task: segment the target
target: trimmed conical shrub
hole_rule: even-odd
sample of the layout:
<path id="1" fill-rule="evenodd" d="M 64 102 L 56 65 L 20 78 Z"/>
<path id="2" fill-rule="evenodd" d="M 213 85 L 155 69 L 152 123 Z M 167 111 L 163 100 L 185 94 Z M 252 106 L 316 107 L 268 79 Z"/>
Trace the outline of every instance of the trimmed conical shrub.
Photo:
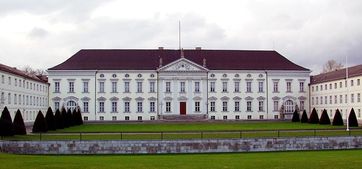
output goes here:
<path id="1" fill-rule="evenodd" d="M 13 124 L 14 128 L 14 134 L 17 135 L 26 135 L 26 129 L 23 118 L 22 119 L 22 115 L 19 109 L 18 109 L 15 116 Z"/>
<path id="2" fill-rule="evenodd" d="M 297 110 L 295 110 L 293 114 L 292 121 L 293 122 L 300 122 L 300 119 L 299 114 Z"/>
<path id="3" fill-rule="evenodd" d="M 56 126 L 56 129 L 64 129 L 64 126 L 63 117 L 60 111 L 58 110 L 60 109 L 57 109 L 54 117 Z"/>
<path id="4" fill-rule="evenodd" d="M 47 125 L 46 120 L 42 112 L 40 111 L 39 111 L 35 120 L 32 130 L 33 133 L 40 133 L 49 131 L 47 129 Z"/>
<path id="5" fill-rule="evenodd" d="M 337 109 L 334 116 L 333 120 L 332 125 L 337 126 L 342 125 L 343 127 L 344 124 L 341 114 L 339 110 L 340 109 Z"/>
<path id="6" fill-rule="evenodd" d="M 65 108 L 63 107 L 61 111 L 61 115 L 63 120 L 63 127 L 65 128 L 69 127 L 69 123 L 67 121 L 67 112 Z"/>
<path id="7" fill-rule="evenodd" d="M 54 115 L 52 110 L 51 107 L 49 107 L 46 114 L 45 118 L 47 123 L 48 129 L 49 130 L 56 130 L 56 124 Z"/>
<path id="8" fill-rule="evenodd" d="M 76 109 L 73 109 L 72 116 L 72 120 L 71 118 L 72 122 L 72 126 L 74 126 L 78 125 L 77 118 L 77 113 Z"/>
<path id="9" fill-rule="evenodd" d="M 317 112 L 316 111 L 314 107 L 313 109 L 308 122 L 312 124 L 318 124 L 319 122 L 319 120 Z"/>
<path id="10" fill-rule="evenodd" d="M 330 125 L 331 124 L 330 119 L 329 117 L 326 109 L 324 109 L 321 115 L 321 117 L 319 121 L 319 124 L 323 124 L 322 125 L 326 124 Z"/>
<path id="11" fill-rule="evenodd" d="M 77 113 L 77 123 L 78 125 L 82 125 L 83 124 L 83 120 L 82 115 L 80 109 L 81 108 L 78 108 Z"/>
<path id="12" fill-rule="evenodd" d="M 349 117 L 349 127 L 358 127 L 358 123 L 354 109 L 352 108 L 351 110 L 348 119 Z"/>
<path id="13" fill-rule="evenodd" d="M 308 123 L 308 117 L 306 111 L 307 110 L 304 110 L 301 118 L 301 123 Z"/>
<path id="14" fill-rule="evenodd" d="M 1 118 L 0 119 L 1 119 L 1 123 L 0 134 L 2 136 L 13 136 L 14 134 L 14 129 L 11 117 L 9 111 L 7 107 L 5 107 L 2 112 Z"/>
<path id="15" fill-rule="evenodd" d="M 74 126 L 72 124 L 72 114 L 71 109 L 68 109 L 66 115 L 66 120 L 68 127 Z"/>

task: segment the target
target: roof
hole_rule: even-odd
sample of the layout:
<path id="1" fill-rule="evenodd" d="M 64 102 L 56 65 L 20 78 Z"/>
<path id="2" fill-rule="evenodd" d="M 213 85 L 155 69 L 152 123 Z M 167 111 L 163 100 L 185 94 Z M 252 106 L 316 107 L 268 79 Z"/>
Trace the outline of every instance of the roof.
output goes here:
<path id="1" fill-rule="evenodd" d="M 316 84 L 320 83 L 333 81 L 338 80 L 346 79 L 346 68 L 338 70 L 337 70 L 330 72 L 319 74 L 320 75 L 311 76 L 311 81 L 310 79 L 311 84 Z M 362 64 L 359 65 L 351 67 L 348 68 L 348 75 L 349 79 L 351 77 L 362 76 Z"/>
<path id="2" fill-rule="evenodd" d="M 43 83 L 47 83 L 47 77 L 45 76 L 38 76 L 27 73 L 14 67 L 11 67 L 6 65 L 0 64 L 0 71 L 2 71 L 6 72 L 10 74 L 17 75 L 22 77 L 28 79 Z"/>
<path id="3" fill-rule="evenodd" d="M 64 62 L 56 66 L 49 69 L 50 70 L 156 70 L 158 67 L 160 58 L 162 58 L 163 66 L 168 64 L 180 58 L 180 50 L 153 49 L 82 49 Z M 195 49 L 193 50 L 183 50 L 184 56 L 185 58 L 194 62 L 200 65 L 203 65 L 203 59 L 206 59 L 206 67 L 210 70 L 289 70 L 308 71 L 310 70 L 295 64 L 284 57 L 276 51 L 250 50 L 213 50 Z"/>

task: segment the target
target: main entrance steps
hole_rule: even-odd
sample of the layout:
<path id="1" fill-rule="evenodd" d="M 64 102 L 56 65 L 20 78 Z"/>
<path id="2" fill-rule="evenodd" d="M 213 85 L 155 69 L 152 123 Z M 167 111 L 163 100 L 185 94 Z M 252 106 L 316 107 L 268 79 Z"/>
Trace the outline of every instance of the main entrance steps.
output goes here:
<path id="1" fill-rule="evenodd" d="M 159 119 L 165 121 L 204 121 L 208 120 L 208 116 L 205 114 L 201 114 L 203 115 L 159 115 Z"/>

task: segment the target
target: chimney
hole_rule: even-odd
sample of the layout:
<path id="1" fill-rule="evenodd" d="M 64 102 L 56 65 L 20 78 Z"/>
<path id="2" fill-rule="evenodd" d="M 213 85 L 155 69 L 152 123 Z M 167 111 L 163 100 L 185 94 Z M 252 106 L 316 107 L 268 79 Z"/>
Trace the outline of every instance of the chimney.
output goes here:
<path id="1" fill-rule="evenodd" d="M 207 59 L 203 58 L 203 67 L 207 68 L 206 67 L 206 60 Z"/>
<path id="2" fill-rule="evenodd" d="M 162 59 L 163 58 L 159 57 L 159 68 L 163 67 L 162 66 Z"/>
<path id="3" fill-rule="evenodd" d="M 202 50 L 202 47 L 195 47 L 195 50 Z"/>
<path id="4" fill-rule="evenodd" d="M 158 47 L 159 50 L 164 50 L 164 47 Z"/>

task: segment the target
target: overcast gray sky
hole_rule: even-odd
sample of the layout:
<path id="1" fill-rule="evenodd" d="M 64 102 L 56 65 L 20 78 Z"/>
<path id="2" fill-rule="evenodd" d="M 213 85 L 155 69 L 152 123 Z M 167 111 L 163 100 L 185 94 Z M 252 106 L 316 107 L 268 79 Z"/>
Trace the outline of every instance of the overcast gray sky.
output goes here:
<path id="1" fill-rule="evenodd" d="M 181 20 L 182 26 L 182 48 L 192 48 L 199 46 L 205 49 L 251 49 L 270 50 L 274 49 L 295 63 L 313 70 L 313 74 L 320 72 L 324 63 L 329 59 L 334 59 L 344 64 L 346 55 L 350 65 L 362 64 L 362 0 L 226 0 L 218 1 L 184 0 L 180 1 L 162 0 L 111 0 L 107 1 L 91 0 L 0 0 L 0 63 L 12 66 L 21 67 L 28 65 L 35 68 L 46 69 L 59 64 L 81 49 L 88 48 L 118 48 L 122 49 L 131 48 L 149 48 L 154 49 L 160 46 L 173 49 L 178 49 L 178 21 Z"/>

